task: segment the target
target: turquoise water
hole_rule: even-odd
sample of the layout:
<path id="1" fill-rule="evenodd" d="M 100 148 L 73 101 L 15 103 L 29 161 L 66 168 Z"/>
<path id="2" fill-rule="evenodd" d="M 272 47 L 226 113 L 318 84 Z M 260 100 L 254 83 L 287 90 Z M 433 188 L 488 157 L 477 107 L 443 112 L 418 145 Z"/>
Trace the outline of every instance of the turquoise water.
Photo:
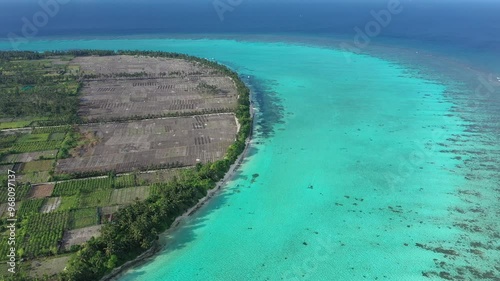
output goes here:
<path id="1" fill-rule="evenodd" d="M 217 60 L 237 70 L 254 88 L 258 123 L 250 154 L 235 177 L 219 195 L 167 237 L 168 245 L 153 260 L 126 273 L 119 280 L 424 280 L 423 274 L 433 278 L 462 276 L 468 280 L 484 277 L 493 280 L 499 276 L 499 265 L 498 183 L 498 133 L 469 130 L 474 120 L 463 118 L 464 114 L 481 116 L 483 121 L 489 118 L 485 111 L 457 114 L 457 103 L 449 94 L 455 81 L 431 81 L 398 64 L 366 55 L 352 55 L 349 61 L 342 52 L 324 48 L 286 43 L 265 43 L 222 40 L 196 40 L 140 39 L 126 40 L 35 41 L 25 47 L 32 50 L 89 48 L 110 49 L 150 49 L 181 52 Z M 480 155 L 488 157 L 489 162 L 484 162 Z"/>

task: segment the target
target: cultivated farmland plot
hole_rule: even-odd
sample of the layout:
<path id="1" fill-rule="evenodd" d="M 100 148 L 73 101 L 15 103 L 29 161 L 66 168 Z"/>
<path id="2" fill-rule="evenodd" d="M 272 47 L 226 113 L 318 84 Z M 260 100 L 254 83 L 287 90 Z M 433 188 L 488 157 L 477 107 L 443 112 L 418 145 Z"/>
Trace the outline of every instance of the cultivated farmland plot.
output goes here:
<path id="1" fill-rule="evenodd" d="M 64 232 L 63 241 L 62 247 L 66 250 L 70 249 L 72 245 L 80 245 L 87 241 L 92 237 L 98 237 L 100 234 L 100 230 L 102 226 L 103 225 L 95 225 L 97 226 L 92 226 L 73 230 L 67 231 Z"/>
<path id="2" fill-rule="evenodd" d="M 12 154 L 5 157 L 6 158 L 1 161 L 8 163 L 17 163 L 21 162 L 25 163 L 37 160 L 42 158 L 49 159 L 54 159 L 57 153 L 57 150 L 50 150 L 48 151 L 33 152 L 17 154 Z"/>
<path id="3" fill-rule="evenodd" d="M 43 213 L 47 213 L 55 211 L 60 205 L 61 203 L 61 197 L 51 197 L 46 200 L 44 204 L 41 208 L 40 212 Z"/>
<path id="4" fill-rule="evenodd" d="M 134 187 L 118 189 L 113 190 L 111 194 L 110 205 L 123 205 L 132 203 L 136 200 L 140 201 L 144 200 L 149 196 L 150 192 L 149 193 L 150 187 L 148 186 L 144 186 L 140 187 Z"/>
<path id="5" fill-rule="evenodd" d="M 61 56 L 28 63 L 25 69 L 37 69 L 49 77 L 55 77 L 50 89 L 37 85 L 24 85 L 21 90 L 33 94 L 49 92 L 52 99 L 55 93 L 64 94 L 48 101 L 44 108 L 57 108 L 58 101 L 67 101 L 69 111 L 52 115 L 30 116 L 26 119 L 0 118 L 0 153 L 4 156 L 0 161 L 0 170 L 4 175 L 2 189 L 6 190 L 7 170 L 15 170 L 18 183 L 16 193 L 16 209 L 21 222 L 19 234 L 20 248 L 24 251 L 23 258 L 31 259 L 62 254 L 63 249 L 73 251 L 72 245 L 80 245 L 99 234 L 103 225 L 114 220 L 113 214 L 123 207 L 148 198 L 159 189 L 154 185 L 191 175 L 185 171 L 194 170 L 197 163 L 213 162 L 224 157 L 237 136 L 239 127 L 235 114 L 238 108 L 238 90 L 234 80 L 223 70 L 191 60 L 126 55 L 112 56 Z M 32 262 L 38 273 L 48 273 L 57 260 L 49 258 L 46 263 Z M 7 192 L 0 192 L 0 218 L 7 217 Z M 8 244 L 3 242 L 0 253 L 5 261 Z M 26 107 L 34 113 L 36 108 Z M 66 257 L 60 257 L 63 264 Z"/>
<path id="6" fill-rule="evenodd" d="M 113 120 L 117 118 L 157 116 L 163 116 L 171 114 L 228 112 L 235 110 L 237 103 L 237 95 L 234 83 L 230 78 L 214 71 L 198 63 L 175 59 L 144 57 L 120 56 L 113 56 L 109 57 L 79 57 L 74 59 L 72 64 L 80 65 L 83 73 L 92 74 L 100 74 L 99 78 L 89 79 L 85 82 L 82 91 L 82 101 L 79 113 L 85 120 Z M 136 77 L 119 77 L 123 73 L 131 74 L 144 73 Z"/>
<path id="7" fill-rule="evenodd" d="M 80 157 L 59 160 L 55 171 L 66 173 L 94 171 L 94 170 L 123 172 L 150 167 L 169 164 L 194 165 L 199 162 L 215 161 L 222 158 L 234 140 L 237 131 L 235 118 L 233 114 L 216 114 L 202 116 L 156 119 L 122 123 L 112 123 L 81 126 L 82 134 L 92 133 L 100 140 L 96 145 L 87 147 L 87 151 Z"/>
<path id="8" fill-rule="evenodd" d="M 28 195 L 29 200 L 30 199 L 37 198 L 41 198 L 50 197 L 52 194 L 54 187 L 54 185 L 52 184 L 43 184 L 39 185 L 33 185 Z"/>

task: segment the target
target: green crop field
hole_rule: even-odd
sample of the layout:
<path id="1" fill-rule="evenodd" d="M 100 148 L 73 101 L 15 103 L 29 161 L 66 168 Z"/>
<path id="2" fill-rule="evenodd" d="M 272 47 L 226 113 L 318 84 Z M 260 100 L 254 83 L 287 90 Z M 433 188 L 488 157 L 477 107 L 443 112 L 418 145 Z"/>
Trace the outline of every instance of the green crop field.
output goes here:
<path id="1" fill-rule="evenodd" d="M 120 189 L 116 189 L 112 191 L 110 202 L 110 205 L 121 205 L 133 203 L 136 199 L 141 201 L 144 200 L 149 196 L 150 190 L 150 186 L 144 186 L 142 187 L 132 187 Z"/>
<path id="2" fill-rule="evenodd" d="M 21 218 L 29 215 L 38 213 L 45 201 L 45 200 L 46 199 L 43 198 L 39 199 L 34 199 L 26 200 L 21 202 L 20 208 L 17 214 Z"/>
<path id="3" fill-rule="evenodd" d="M 37 151 L 54 150 L 59 148 L 61 143 L 60 141 L 37 141 L 35 142 L 23 142 L 17 143 L 17 142 L 12 145 L 12 152 L 15 153 L 33 152 Z"/>
<path id="4" fill-rule="evenodd" d="M 54 162 L 53 160 L 41 160 L 37 161 L 33 161 L 25 163 L 22 168 L 21 173 L 24 174 L 33 172 L 48 171 L 52 169 L 52 166 Z"/>
<path id="5" fill-rule="evenodd" d="M 79 208 L 96 207 L 100 207 L 109 205 L 110 200 L 112 191 L 114 191 L 111 189 L 105 189 L 101 190 L 97 190 L 93 192 L 79 195 Z"/>
<path id="6" fill-rule="evenodd" d="M 97 190 L 101 189 L 116 188 L 121 188 L 133 186 L 136 184 L 135 175 L 123 175 L 125 176 L 111 177 L 104 177 L 87 179 L 79 180 L 66 181 L 57 183 L 54 189 L 53 196 L 69 196 L 76 195 L 82 193 L 88 193 Z"/>
<path id="7" fill-rule="evenodd" d="M 82 228 L 98 224 L 99 220 L 97 209 L 98 208 L 86 208 L 84 209 L 80 209 L 72 210 L 70 213 L 70 218 L 68 226 L 69 229 L 75 229 Z"/>
<path id="8" fill-rule="evenodd" d="M 63 238 L 63 234 L 68 224 L 70 213 L 66 211 L 67 212 L 56 212 L 40 214 L 34 214 L 22 221 L 20 240 L 23 239 L 21 250 L 27 257 L 35 256 L 56 254 L 58 242 Z"/>
<path id="9" fill-rule="evenodd" d="M 16 200 L 19 201 L 25 199 L 31 189 L 31 186 L 26 184 L 20 184 L 16 185 Z M 8 198 L 7 186 L 0 188 L 0 203 L 6 203 Z"/>
<path id="10" fill-rule="evenodd" d="M 31 120 L 29 121 L 20 121 L 4 122 L 0 122 L 0 128 L 1 130 L 6 129 L 21 128 L 29 126 L 32 122 Z"/>
<path id="11" fill-rule="evenodd" d="M 66 133 L 62 132 L 55 132 L 50 134 L 48 139 L 51 141 L 63 141 L 66 135 Z"/>
<path id="12" fill-rule="evenodd" d="M 75 196 L 66 196 L 61 198 L 61 204 L 58 209 L 59 210 L 63 211 L 64 210 L 68 210 L 75 209 L 78 207 L 79 203 L 79 196 Z"/>
<path id="13" fill-rule="evenodd" d="M 48 133 L 43 133 L 41 134 L 25 134 L 19 137 L 17 141 L 17 143 L 42 142 L 48 141 L 49 135 Z"/>
<path id="14" fill-rule="evenodd" d="M 56 183 L 53 194 L 53 196 L 69 196 L 76 195 L 82 193 L 88 193 L 96 190 L 101 189 L 111 188 L 113 179 L 106 177 L 104 178 L 98 178 L 79 180 L 68 181 Z"/>

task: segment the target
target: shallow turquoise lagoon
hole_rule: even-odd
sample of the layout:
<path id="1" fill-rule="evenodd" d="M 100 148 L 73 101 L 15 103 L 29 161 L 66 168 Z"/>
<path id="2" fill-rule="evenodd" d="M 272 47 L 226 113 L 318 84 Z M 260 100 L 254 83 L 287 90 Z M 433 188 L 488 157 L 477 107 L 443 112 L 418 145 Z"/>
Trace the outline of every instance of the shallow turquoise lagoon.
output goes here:
<path id="1" fill-rule="evenodd" d="M 365 55 L 351 55 L 348 61 L 344 53 L 326 48 L 286 43 L 263 43 L 223 40 L 138 39 L 134 40 L 97 40 L 39 41 L 30 43 L 26 48 L 35 50 L 88 48 L 101 49 L 150 49 L 180 52 L 217 60 L 235 69 L 255 90 L 253 99 L 257 112 L 257 124 L 250 154 L 235 177 L 220 194 L 168 236 L 166 249 L 145 265 L 128 271 L 120 280 L 425 280 L 424 275 L 434 279 L 441 274 L 471 278 L 476 274 L 498 274 L 498 226 L 495 211 L 498 206 L 495 171 L 474 169 L 478 164 L 473 151 L 499 152 L 496 142 L 481 142 L 484 136 L 467 130 L 470 120 L 466 122 L 456 114 L 456 105 L 447 93 L 453 81 L 430 81 L 396 63 Z M 469 211 L 479 205 L 481 212 Z"/>

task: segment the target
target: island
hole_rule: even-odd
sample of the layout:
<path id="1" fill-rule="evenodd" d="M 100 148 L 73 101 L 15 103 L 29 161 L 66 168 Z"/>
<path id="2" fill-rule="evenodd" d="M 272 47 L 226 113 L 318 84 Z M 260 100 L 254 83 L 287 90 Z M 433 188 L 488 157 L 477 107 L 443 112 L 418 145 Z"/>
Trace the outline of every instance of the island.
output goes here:
<path id="1" fill-rule="evenodd" d="M 193 212 L 220 187 L 221 182 L 241 159 L 252 130 L 250 91 L 235 72 L 216 62 L 183 54 L 147 51 L 72 50 L 43 52 L 0 52 L 0 200 L 1 232 L 0 255 L 4 280 L 98 280 L 137 259 L 155 252 L 160 234 L 166 230 L 185 212 Z"/>

